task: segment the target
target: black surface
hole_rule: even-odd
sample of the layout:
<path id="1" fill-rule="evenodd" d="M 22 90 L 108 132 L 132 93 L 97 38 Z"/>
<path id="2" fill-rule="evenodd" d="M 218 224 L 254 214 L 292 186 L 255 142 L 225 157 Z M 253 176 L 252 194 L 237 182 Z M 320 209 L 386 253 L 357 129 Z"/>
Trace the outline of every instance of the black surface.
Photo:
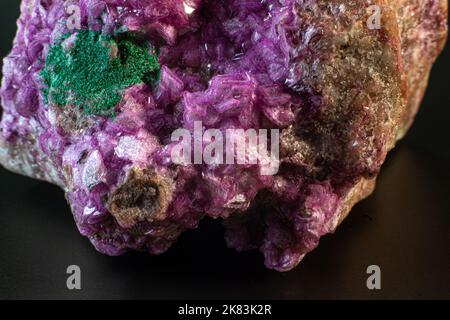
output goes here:
<path id="1" fill-rule="evenodd" d="M 288 273 L 280 273 L 264 269 L 262 258 L 258 252 L 238 253 L 225 247 L 222 228 L 219 221 L 204 221 L 199 230 L 187 232 L 169 252 L 160 256 L 151 256 L 144 253 L 132 253 L 113 258 L 104 256 L 96 252 L 87 239 L 79 235 L 62 192 L 56 187 L 13 174 L 0 168 L 0 299 L 25 298 L 180 298 L 254 298 L 294 299 L 307 298 L 450 298 L 450 174 L 448 170 L 450 155 L 449 145 L 450 93 L 448 89 L 450 83 L 449 52 L 448 47 L 434 68 L 428 92 L 414 126 L 406 138 L 390 156 L 381 173 L 376 191 L 370 198 L 357 205 L 335 234 L 324 237 L 317 249 L 306 257 L 299 267 Z M 14 22 L 18 14 L 18 1 L 2 1 L 0 13 L 0 53 L 3 57 L 10 48 L 15 29 Z M 82 291 L 71 291 L 66 288 L 66 267 L 73 264 L 80 265 L 82 272 Z M 366 267 L 373 264 L 379 265 L 382 273 L 382 290 L 372 292 L 366 288 Z"/>

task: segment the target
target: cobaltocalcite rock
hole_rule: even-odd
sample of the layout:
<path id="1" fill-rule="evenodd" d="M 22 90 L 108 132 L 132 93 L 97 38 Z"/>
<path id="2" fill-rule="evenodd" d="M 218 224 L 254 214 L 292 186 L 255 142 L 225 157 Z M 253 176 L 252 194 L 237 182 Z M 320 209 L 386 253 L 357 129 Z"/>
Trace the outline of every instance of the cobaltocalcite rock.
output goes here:
<path id="1" fill-rule="evenodd" d="M 424 93 L 432 64 L 443 47 L 447 33 L 447 0 L 345 0 L 341 1 L 323 0 L 146 0 L 22 0 L 17 34 L 12 51 L 4 61 L 1 95 L 3 110 L 0 135 L 0 161 L 5 168 L 59 185 L 65 192 L 79 230 L 101 253 L 118 255 L 130 250 L 147 250 L 155 254 L 166 251 L 182 232 L 196 227 L 204 216 L 224 219 L 227 244 L 237 250 L 258 249 L 264 254 L 267 267 L 284 272 L 296 266 L 305 254 L 317 246 L 320 237 L 335 230 L 354 204 L 371 193 L 378 173 L 387 153 L 410 126 Z M 260 165 L 176 165 L 171 158 L 171 133 L 178 128 L 194 129 L 194 121 L 202 121 L 204 128 L 280 129 L 280 169 L 275 176 L 262 176 Z M 367 23 L 376 12 L 367 9 L 374 5 L 381 10 L 380 28 L 369 28 Z M 78 22 L 81 30 L 73 29 Z"/>

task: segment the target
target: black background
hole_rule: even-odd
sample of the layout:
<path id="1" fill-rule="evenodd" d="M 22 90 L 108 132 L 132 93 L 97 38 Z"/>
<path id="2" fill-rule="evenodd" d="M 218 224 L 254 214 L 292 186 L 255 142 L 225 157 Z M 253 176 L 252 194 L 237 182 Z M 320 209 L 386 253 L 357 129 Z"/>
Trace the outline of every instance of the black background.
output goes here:
<path id="1" fill-rule="evenodd" d="M 153 256 L 143 253 L 130 253 L 120 257 L 108 257 L 96 252 L 87 239 L 79 235 L 62 191 L 54 186 L 0 170 L 0 299 L 48 299 L 89 298 L 124 299 L 134 298 L 169 299 L 211 299 L 216 298 L 231 299 L 376 298 L 399 298 L 450 299 L 450 174 L 448 170 L 450 155 L 449 143 L 450 117 L 450 51 L 448 47 L 433 69 L 430 86 L 420 112 L 413 127 L 407 136 L 390 155 L 379 178 L 377 189 L 371 197 L 356 206 L 335 234 L 324 237 L 316 250 L 309 254 L 297 268 L 287 274 L 264 269 L 262 256 L 258 252 L 238 253 L 226 248 L 223 238 L 223 230 L 219 221 L 205 220 L 199 229 L 185 233 L 171 250 L 162 256 Z M 4 57 L 10 49 L 16 28 L 15 21 L 19 13 L 19 1 L 2 1 L 0 13 L 0 56 Z M 72 292 L 66 288 L 66 268 L 71 264 L 80 265 L 82 272 L 82 290 Z M 382 273 L 382 290 L 371 291 L 366 288 L 366 268 L 373 264 L 379 265 Z"/>

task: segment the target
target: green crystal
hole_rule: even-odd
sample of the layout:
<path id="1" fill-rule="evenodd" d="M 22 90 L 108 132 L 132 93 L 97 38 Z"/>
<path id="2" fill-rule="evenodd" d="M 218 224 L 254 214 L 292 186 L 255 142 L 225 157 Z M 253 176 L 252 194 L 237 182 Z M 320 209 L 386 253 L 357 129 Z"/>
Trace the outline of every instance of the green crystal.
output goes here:
<path id="1" fill-rule="evenodd" d="M 157 53 L 149 47 L 148 43 L 142 42 L 131 34 L 125 35 L 121 34 L 119 39 L 90 30 L 82 30 L 74 34 L 65 34 L 56 44 L 51 47 L 43 69 L 40 73 L 46 86 L 42 91 L 46 103 L 52 103 L 62 107 L 77 106 L 87 114 L 114 116 L 114 109 L 121 101 L 124 89 L 136 84 L 143 83 L 152 84 L 159 79 L 160 68 Z"/>

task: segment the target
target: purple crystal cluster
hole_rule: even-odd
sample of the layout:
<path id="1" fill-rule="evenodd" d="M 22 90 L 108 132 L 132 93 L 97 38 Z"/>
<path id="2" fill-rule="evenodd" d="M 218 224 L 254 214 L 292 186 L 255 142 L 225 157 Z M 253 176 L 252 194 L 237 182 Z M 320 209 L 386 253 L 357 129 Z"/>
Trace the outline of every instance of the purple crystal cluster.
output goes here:
<path id="1" fill-rule="evenodd" d="M 195 228 L 204 216 L 224 219 L 228 246 L 238 250 L 259 249 L 264 254 L 266 266 L 281 271 L 292 269 L 305 254 L 317 246 L 320 237 L 333 231 L 355 203 L 369 194 L 387 153 L 409 124 L 408 110 L 416 108 L 422 98 L 411 94 L 424 86 L 419 72 L 428 72 L 443 43 L 446 33 L 446 0 L 396 1 L 392 5 L 376 1 L 386 12 L 381 30 L 370 30 L 365 23 L 369 17 L 366 1 L 283 0 L 82 0 L 23 0 L 14 47 L 4 62 L 1 96 L 3 111 L 0 135 L 0 162 L 11 170 L 57 184 L 63 188 L 81 234 L 87 237 L 100 252 L 117 256 L 129 250 L 147 250 L 154 254 L 165 252 L 183 231 Z M 40 74 L 51 46 L 69 31 L 67 24 L 69 3 L 79 8 L 81 27 L 110 35 L 120 31 L 138 34 L 159 48 L 160 79 L 154 87 L 143 83 L 126 88 L 114 118 L 82 114 L 76 107 L 45 104 L 41 93 L 44 85 Z M 171 158 L 171 133 L 178 128 L 193 130 L 195 121 L 202 121 L 205 129 L 280 129 L 280 171 L 274 176 L 261 176 L 260 165 L 176 165 Z M 424 44 L 421 38 L 425 33 L 435 39 Z M 416 71 L 406 70 L 406 65 L 421 65 Z M 393 10 L 400 2 L 401 10 Z"/>

